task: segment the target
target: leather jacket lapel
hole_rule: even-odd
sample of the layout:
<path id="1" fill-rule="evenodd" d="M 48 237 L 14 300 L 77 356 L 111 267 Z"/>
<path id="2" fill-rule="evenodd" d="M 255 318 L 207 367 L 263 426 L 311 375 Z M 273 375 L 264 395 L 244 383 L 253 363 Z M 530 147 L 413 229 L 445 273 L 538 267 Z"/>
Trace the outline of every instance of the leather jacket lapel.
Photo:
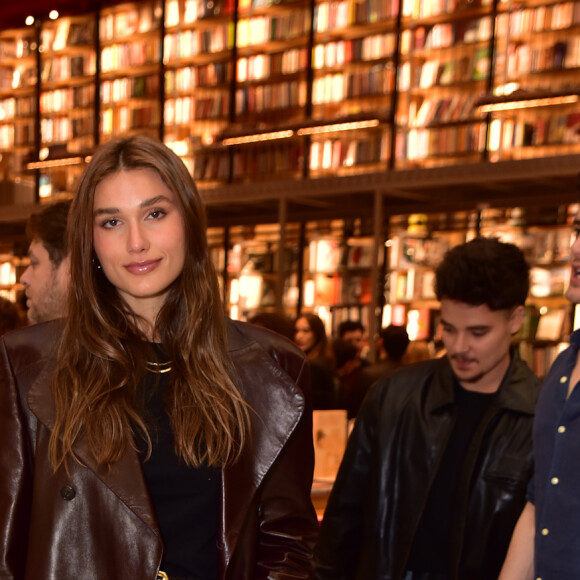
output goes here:
<path id="1" fill-rule="evenodd" d="M 107 486 L 123 503 L 158 534 L 158 529 L 153 507 L 150 501 L 144 478 L 135 475 L 141 473 L 141 466 L 140 459 L 136 451 L 128 447 L 119 461 L 109 468 L 97 466 L 84 441 L 81 440 L 74 445 L 75 452 L 84 465 L 80 466 L 73 460 L 69 460 L 69 468 L 72 474 L 76 470 L 85 468 L 91 470 L 103 484 Z M 54 359 L 48 358 L 30 387 L 27 399 L 31 411 L 46 428 L 52 431 L 55 423 L 55 408 L 50 385 L 55 366 Z"/>
<path id="2" fill-rule="evenodd" d="M 302 417 L 305 407 L 304 397 L 296 385 L 257 343 L 250 342 L 236 350 L 229 352 L 237 374 L 234 380 L 240 391 L 250 406 L 252 428 L 251 439 L 237 462 L 224 470 L 223 481 L 223 497 L 227 499 L 223 508 L 223 521 L 226 564 L 234 550 L 247 513 L 255 499 L 255 495 L 265 476 L 288 440 Z M 276 384 L 276 388 L 269 387 Z"/>

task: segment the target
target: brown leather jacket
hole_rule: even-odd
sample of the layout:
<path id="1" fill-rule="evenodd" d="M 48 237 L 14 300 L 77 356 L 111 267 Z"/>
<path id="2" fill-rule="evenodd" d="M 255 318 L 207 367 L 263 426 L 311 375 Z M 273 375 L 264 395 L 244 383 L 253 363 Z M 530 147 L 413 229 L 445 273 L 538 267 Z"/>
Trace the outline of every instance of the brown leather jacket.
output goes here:
<path id="1" fill-rule="evenodd" d="M 47 447 L 55 416 L 49 381 L 54 367 L 53 347 L 58 341 L 61 325 L 55 321 L 8 334 L 0 343 L 0 578 L 24 580 L 155 580 L 160 564 L 163 547 L 137 453 L 130 449 L 110 470 L 97 468 L 81 442 L 76 450 L 86 465 L 70 462 L 70 477 L 62 469 L 53 474 L 48 461 Z M 228 329 L 230 355 L 239 377 L 235 381 L 252 408 L 252 440 L 237 463 L 222 473 L 222 503 L 218 544 L 222 580 L 311 579 L 312 550 L 319 526 L 309 497 L 313 470 L 313 456 L 309 380 L 303 356 L 289 341 L 254 326 L 231 322 Z"/>

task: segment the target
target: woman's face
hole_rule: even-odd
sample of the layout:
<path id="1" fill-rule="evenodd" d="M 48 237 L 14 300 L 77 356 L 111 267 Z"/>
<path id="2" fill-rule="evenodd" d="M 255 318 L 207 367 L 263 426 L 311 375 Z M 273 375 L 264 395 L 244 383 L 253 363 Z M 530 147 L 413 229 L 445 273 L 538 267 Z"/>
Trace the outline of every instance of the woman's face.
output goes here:
<path id="1" fill-rule="evenodd" d="M 306 318 L 300 318 L 295 322 L 294 338 L 295 342 L 303 351 L 308 352 L 315 344 L 315 336 Z"/>
<path id="2" fill-rule="evenodd" d="M 182 271 L 186 256 L 186 236 L 182 215 L 175 195 L 163 182 L 156 172 L 150 169 L 122 170 L 103 179 L 95 189 L 93 212 L 93 241 L 94 249 L 105 275 L 134 312 L 153 324 L 171 286 Z"/>

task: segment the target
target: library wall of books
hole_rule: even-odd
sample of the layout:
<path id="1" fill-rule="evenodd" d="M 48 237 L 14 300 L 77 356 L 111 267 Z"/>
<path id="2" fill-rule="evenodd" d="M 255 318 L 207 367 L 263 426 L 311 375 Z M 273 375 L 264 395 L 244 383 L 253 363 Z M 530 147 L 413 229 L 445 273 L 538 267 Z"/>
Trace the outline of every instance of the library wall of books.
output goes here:
<path id="1" fill-rule="evenodd" d="M 68 11 L 52 19 L 47 10 L 27 25 L 0 29 L 0 293 L 13 297 L 27 260 L 24 229 L 27 217 L 41 205 L 72 194 L 88 160 L 99 145 L 116 136 L 145 132 L 163 141 L 180 156 L 193 175 L 208 206 L 210 243 L 230 315 L 240 319 L 262 310 L 282 310 L 291 316 L 313 309 L 323 317 L 331 333 L 344 318 L 362 319 L 372 337 L 388 321 L 404 321 L 417 338 L 433 338 L 437 330 L 437 305 L 431 289 L 433 267 L 447 248 L 479 234 L 500 236 L 523 247 L 532 267 L 532 287 L 526 326 L 519 339 L 523 353 L 541 374 L 576 321 L 563 296 L 571 217 L 578 203 L 580 164 L 580 0 L 149 0 L 99 3 L 91 12 Z"/>

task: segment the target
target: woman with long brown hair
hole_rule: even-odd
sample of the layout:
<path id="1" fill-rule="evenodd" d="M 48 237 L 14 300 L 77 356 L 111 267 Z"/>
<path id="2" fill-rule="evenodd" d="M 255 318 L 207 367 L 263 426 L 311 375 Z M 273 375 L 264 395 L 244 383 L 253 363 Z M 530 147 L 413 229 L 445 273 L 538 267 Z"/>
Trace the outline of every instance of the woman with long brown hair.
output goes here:
<path id="1" fill-rule="evenodd" d="M 309 495 L 313 468 L 309 383 L 306 363 L 300 351 L 272 333 L 225 318 L 216 275 L 207 250 L 204 206 L 191 177 L 177 155 L 155 140 L 137 136 L 110 142 L 98 150 L 83 175 L 70 213 L 71 283 L 68 312 L 65 320 L 29 328 L 11 335 L 0 346 L 0 451 L 3 458 L 0 469 L 0 577 L 31 579 L 210 579 L 311 578 L 311 551 L 318 528 Z"/>

